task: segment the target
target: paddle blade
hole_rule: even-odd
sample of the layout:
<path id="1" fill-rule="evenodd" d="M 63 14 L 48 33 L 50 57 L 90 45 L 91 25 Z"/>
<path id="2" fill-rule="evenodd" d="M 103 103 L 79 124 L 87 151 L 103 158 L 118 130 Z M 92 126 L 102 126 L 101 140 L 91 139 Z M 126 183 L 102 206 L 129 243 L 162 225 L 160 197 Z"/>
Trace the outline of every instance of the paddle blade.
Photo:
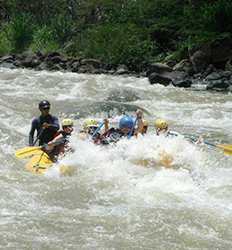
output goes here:
<path id="1" fill-rule="evenodd" d="M 17 158 L 23 158 L 31 156 L 37 152 L 35 151 L 41 151 L 41 147 L 27 146 L 29 147 L 26 147 L 16 150 L 15 155 Z"/>
<path id="2" fill-rule="evenodd" d="M 220 144 L 216 145 L 217 147 L 223 149 L 225 154 L 230 155 L 232 155 L 232 144 Z"/>

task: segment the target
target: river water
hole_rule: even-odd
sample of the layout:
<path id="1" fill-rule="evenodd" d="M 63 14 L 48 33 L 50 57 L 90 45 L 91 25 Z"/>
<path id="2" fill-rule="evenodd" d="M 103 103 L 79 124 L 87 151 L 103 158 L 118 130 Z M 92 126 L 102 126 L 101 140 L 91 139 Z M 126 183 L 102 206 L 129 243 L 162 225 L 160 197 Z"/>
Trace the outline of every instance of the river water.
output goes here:
<path id="1" fill-rule="evenodd" d="M 0 213 L 0 249 L 161 249 L 232 249 L 232 156 L 224 156 L 222 149 L 193 144 L 181 138 L 169 139 L 155 136 L 152 124 L 155 118 L 160 117 L 167 119 L 172 129 L 182 133 L 202 135 L 210 141 L 216 143 L 222 142 L 231 143 L 232 99 L 231 94 L 213 93 L 194 89 L 188 90 L 149 84 L 147 78 L 122 77 L 99 75 L 90 75 L 56 72 L 40 72 L 25 70 L 11 70 L 1 68 L 0 73 L 0 160 L 0 188 L 1 192 Z M 55 167 L 43 175 L 32 174 L 24 169 L 25 161 L 14 158 L 14 150 L 27 145 L 31 119 L 39 114 L 37 106 L 40 99 L 48 99 L 52 105 L 51 113 L 60 117 L 71 117 L 75 119 L 75 133 L 71 141 L 77 151 L 65 159 L 75 170 L 72 176 L 60 177 Z M 84 117 L 96 117 L 100 121 L 105 117 L 109 117 L 111 124 L 115 126 L 122 112 L 133 114 L 137 107 L 142 108 L 150 125 L 148 135 L 137 139 L 123 140 L 116 146 L 104 148 L 79 139 L 77 135 Z M 170 169 L 154 164 L 147 167 L 141 166 L 141 160 L 152 159 L 156 161 L 163 150 L 173 156 L 175 169 Z"/>

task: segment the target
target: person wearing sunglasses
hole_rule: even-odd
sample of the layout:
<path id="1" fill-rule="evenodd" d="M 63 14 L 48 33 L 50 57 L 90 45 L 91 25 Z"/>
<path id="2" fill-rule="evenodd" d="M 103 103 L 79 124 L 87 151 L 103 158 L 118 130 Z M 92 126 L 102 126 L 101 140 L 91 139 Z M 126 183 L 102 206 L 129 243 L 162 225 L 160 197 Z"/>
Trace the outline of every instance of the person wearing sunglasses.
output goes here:
<path id="1" fill-rule="evenodd" d="M 41 113 L 42 114 L 38 117 L 33 119 L 31 125 L 31 127 L 29 135 L 29 145 L 31 146 L 35 145 L 37 141 L 39 141 L 39 145 L 42 145 L 47 143 L 53 139 L 60 127 L 59 126 L 59 121 L 57 117 L 50 114 L 50 108 L 51 106 L 48 100 L 41 100 L 43 101 L 39 102 L 38 107 Z M 37 136 L 35 142 L 34 139 L 34 134 L 36 130 L 37 132 Z"/>
<path id="2" fill-rule="evenodd" d="M 73 120 L 68 118 L 62 120 L 62 130 L 58 131 L 54 139 L 49 142 L 47 143 L 49 144 L 45 144 L 44 149 L 49 156 L 53 162 L 56 162 L 59 156 L 64 156 L 65 154 L 66 153 L 71 151 L 72 153 L 72 149 L 70 146 L 69 140 L 71 135 L 73 131 Z"/>

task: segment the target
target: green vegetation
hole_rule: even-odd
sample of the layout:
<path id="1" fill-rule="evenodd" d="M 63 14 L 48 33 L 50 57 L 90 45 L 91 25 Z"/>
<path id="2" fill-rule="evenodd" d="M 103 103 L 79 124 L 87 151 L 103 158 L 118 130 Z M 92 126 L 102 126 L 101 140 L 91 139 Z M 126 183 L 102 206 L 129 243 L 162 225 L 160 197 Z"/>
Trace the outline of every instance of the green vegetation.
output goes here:
<path id="1" fill-rule="evenodd" d="M 185 57 L 189 48 L 220 38 L 232 36 L 232 2 L 227 0 L 116 0 L 44 0 L 39 1 L 29 0 L 0 0 L 0 54 L 20 52 L 27 50 L 46 52 L 56 51 L 73 56 L 89 57 L 102 60 L 102 62 L 114 65 L 124 64 L 138 68 L 142 65 L 154 60 L 162 60 L 166 57 L 178 59 Z"/>

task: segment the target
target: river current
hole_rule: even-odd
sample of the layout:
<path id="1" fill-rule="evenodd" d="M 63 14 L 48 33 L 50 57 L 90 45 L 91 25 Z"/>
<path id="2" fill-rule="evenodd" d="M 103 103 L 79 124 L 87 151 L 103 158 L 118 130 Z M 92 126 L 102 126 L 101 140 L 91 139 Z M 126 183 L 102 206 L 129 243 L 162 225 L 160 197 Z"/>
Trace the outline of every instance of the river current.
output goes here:
<path id="1" fill-rule="evenodd" d="M 149 84 L 147 78 L 101 75 L 95 75 L 25 70 L 21 69 L 13 70 L 0 68 L 0 188 L 1 192 L 0 199 L 0 249 L 156 249 L 160 250 L 173 249 L 187 250 L 218 249 L 232 250 L 232 156 L 225 156 L 222 149 L 192 144 L 181 137 L 173 138 L 156 137 L 153 126 L 154 119 L 159 117 L 167 119 L 172 129 L 181 133 L 199 135 L 214 143 L 232 143 L 232 95 L 195 89 L 183 89 Z M 28 145 L 28 135 L 32 118 L 39 115 L 37 104 L 42 99 L 48 99 L 51 103 L 51 113 L 61 118 L 70 117 L 75 120 L 75 132 L 71 140 L 76 152 L 63 161 L 72 165 L 75 171 L 71 176 L 60 177 L 55 166 L 44 175 L 37 175 L 24 170 L 25 160 L 15 158 L 14 151 Z M 137 139 L 123 140 L 115 146 L 103 147 L 94 145 L 87 141 L 81 141 L 77 136 L 84 118 L 95 117 L 100 121 L 107 116 L 112 126 L 116 126 L 122 111 L 133 115 L 138 107 L 144 110 L 145 117 L 149 122 L 148 134 Z M 163 150 L 174 157 L 174 168 L 169 169 L 155 164 L 144 167 L 140 162 L 149 159 L 156 161 Z"/>

